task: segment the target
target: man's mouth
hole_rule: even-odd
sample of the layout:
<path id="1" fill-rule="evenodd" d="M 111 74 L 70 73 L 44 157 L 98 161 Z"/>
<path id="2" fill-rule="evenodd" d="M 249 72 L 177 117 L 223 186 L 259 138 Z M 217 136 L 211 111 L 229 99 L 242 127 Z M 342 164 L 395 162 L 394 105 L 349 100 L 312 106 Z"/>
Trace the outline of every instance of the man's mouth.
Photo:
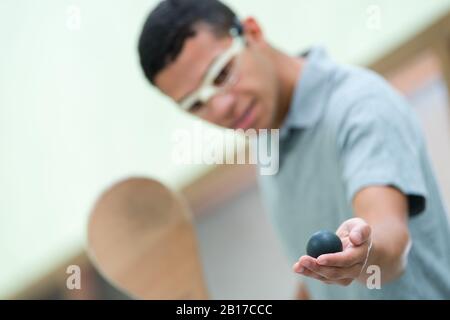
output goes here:
<path id="1" fill-rule="evenodd" d="M 247 129 L 254 123 L 256 116 L 255 100 L 256 99 L 252 100 L 250 104 L 242 115 L 235 121 L 233 125 L 233 129 Z"/>

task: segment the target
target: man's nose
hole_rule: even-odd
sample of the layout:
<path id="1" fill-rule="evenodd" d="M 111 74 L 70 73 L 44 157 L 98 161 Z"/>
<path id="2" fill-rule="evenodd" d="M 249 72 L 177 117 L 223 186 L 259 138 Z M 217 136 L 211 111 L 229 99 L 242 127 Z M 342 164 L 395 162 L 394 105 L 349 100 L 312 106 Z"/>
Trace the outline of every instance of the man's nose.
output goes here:
<path id="1" fill-rule="evenodd" d="M 231 112 L 234 105 L 236 101 L 236 97 L 235 95 L 230 93 L 225 93 L 227 94 L 220 94 L 213 97 L 212 97 L 210 102 L 211 104 L 211 110 L 215 119 L 220 119 L 228 116 Z"/>

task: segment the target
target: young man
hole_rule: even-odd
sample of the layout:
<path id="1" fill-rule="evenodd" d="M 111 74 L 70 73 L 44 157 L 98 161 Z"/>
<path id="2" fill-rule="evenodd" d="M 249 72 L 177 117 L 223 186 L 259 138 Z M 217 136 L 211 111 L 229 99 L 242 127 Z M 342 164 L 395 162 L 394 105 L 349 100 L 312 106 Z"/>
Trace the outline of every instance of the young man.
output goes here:
<path id="1" fill-rule="evenodd" d="M 293 266 L 294 271 L 306 277 L 312 298 L 378 299 L 450 298 L 450 232 L 445 210 L 432 171 L 419 125 L 409 106 L 382 78 L 367 70 L 334 63 L 322 47 L 313 47 L 297 57 L 287 55 L 269 44 L 254 17 L 239 21 L 228 7 L 216 0 L 167 0 L 161 2 L 151 13 L 144 26 L 139 42 L 140 63 L 148 80 L 163 93 L 171 98 L 184 110 L 204 120 L 226 128 L 280 129 L 280 168 L 276 175 L 259 177 L 262 194 L 269 210 L 270 217 L 292 261 L 297 261 Z M 344 252 L 322 255 L 316 259 L 305 255 L 305 247 L 309 237 L 320 229 L 335 230 L 343 242 Z M 376 289 L 377 275 L 381 275 L 381 288 Z"/>

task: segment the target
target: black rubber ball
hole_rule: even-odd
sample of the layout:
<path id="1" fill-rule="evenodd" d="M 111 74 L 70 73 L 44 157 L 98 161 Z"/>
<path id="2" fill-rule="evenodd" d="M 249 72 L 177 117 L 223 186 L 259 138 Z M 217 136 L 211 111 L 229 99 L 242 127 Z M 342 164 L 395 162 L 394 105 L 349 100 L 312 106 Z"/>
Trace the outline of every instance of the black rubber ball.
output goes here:
<path id="1" fill-rule="evenodd" d="M 321 230 L 313 234 L 307 244 L 307 255 L 316 258 L 323 254 L 334 253 L 343 251 L 342 243 L 339 237 L 335 233 L 328 231 Z"/>

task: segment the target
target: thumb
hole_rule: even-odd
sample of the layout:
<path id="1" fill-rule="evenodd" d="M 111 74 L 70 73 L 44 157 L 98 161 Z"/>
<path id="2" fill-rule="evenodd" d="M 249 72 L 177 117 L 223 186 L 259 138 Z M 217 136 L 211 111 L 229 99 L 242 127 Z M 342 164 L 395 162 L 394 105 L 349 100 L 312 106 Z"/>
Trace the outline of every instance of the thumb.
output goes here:
<path id="1" fill-rule="evenodd" d="M 349 237 L 349 238 L 351 242 L 354 246 L 359 246 L 363 244 L 370 239 L 371 230 L 370 226 L 366 223 L 365 222 L 361 222 L 361 223 L 354 226 L 350 232 Z"/>

